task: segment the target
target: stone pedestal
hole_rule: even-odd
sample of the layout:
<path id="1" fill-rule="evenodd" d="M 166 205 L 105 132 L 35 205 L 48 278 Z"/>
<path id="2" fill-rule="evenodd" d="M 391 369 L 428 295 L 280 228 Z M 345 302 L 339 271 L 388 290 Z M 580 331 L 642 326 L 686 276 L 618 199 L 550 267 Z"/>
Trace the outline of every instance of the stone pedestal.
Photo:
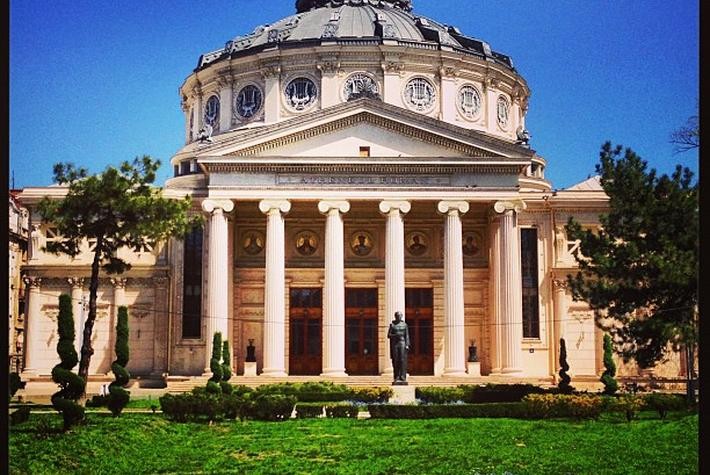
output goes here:
<path id="1" fill-rule="evenodd" d="M 467 362 L 467 372 L 468 376 L 476 377 L 480 377 L 481 376 L 480 367 L 480 362 Z"/>
<path id="2" fill-rule="evenodd" d="M 255 362 L 245 362 L 244 367 L 244 376 L 257 376 L 257 363 Z"/>
<path id="3" fill-rule="evenodd" d="M 394 393 L 392 397 L 389 401 L 389 403 L 394 404 L 411 404 L 416 402 L 415 392 L 416 388 L 413 386 L 393 385 L 392 389 Z"/>

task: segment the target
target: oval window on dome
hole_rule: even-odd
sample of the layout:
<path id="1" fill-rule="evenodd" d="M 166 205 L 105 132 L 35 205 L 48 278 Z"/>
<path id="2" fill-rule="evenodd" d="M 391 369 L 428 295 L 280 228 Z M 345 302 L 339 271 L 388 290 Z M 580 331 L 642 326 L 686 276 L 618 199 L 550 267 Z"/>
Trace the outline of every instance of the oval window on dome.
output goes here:
<path id="1" fill-rule="evenodd" d="M 407 83 L 404 90 L 405 102 L 411 108 L 419 112 L 424 112 L 430 110 L 434 105 L 436 98 L 436 93 L 434 85 L 424 78 L 414 78 Z"/>
<path id="2" fill-rule="evenodd" d="M 364 73 L 354 73 L 346 79 L 343 90 L 343 94 L 346 101 L 363 97 L 375 98 L 379 96 L 379 90 L 377 82 L 374 78 Z"/>
<path id="3" fill-rule="evenodd" d="M 469 119 L 475 119 L 479 116 L 481 109 L 481 96 L 478 90 L 474 87 L 470 85 L 466 85 L 459 90 L 458 99 L 458 106 L 460 111 L 463 116 Z"/>
<path id="4" fill-rule="evenodd" d="M 498 123 L 501 128 L 506 129 L 509 124 L 509 104 L 507 99 L 503 96 L 499 96 L 497 102 L 497 117 Z"/>
<path id="5" fill-rule="evenodd" d="M 317 87 L 313 81 L 304 77 L 299 77 L 289 82 L 284 91 L 287 105 L 292 109 L 296 111 L 302 111 L 313 105 L 316 101 L 317 97 Z"/>
<path id="6" fill-rule="evenodd" d="M 207 101 L 205 106 L 204 117 L 204 121 L 205 125 L 209 125 L 214 130 L 219 130 L 220 110 L 220 101 L 218 96 L 212 95 Z"/>
<path id="7" fill-rule="evenodd" d="M 235 101 L 235 111 L 238 117 L 242 119 L 249 119 L 259 112 L 263 103 L 263 95 L 261 90 L 257 86 L 250 84 L 241 89 L 236 96 Z"/>

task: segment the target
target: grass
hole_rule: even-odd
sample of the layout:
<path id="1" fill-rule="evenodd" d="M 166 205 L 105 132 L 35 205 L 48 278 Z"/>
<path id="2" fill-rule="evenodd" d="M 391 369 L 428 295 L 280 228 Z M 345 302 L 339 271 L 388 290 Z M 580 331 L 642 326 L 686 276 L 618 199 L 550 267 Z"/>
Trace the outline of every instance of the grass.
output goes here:
<path id="1" fill-rule="evenodd" d="M 57 414 L 32 414 L 28 422 L 11 428 L 9 450 L 10 474 L 143 474 L 166 473 L 331 474 L 515 474 L 698 474 L 698 415 L 675 413 L 662 422 L 653 413 L 643 413 L 640 419 L 628 424 L 617 415 L 605 415 L 598 421 L 539 421 L 496 419 L 379 420 L 323 419 L 295 420 L 279 423 L 255 422 L 225 422 L 212 424 L 172 423 L 160 415 L 127 413 L 118 418 L 96 413 L 88 414 L 86 423 L 65 434 L 58 432 L 62 422 Z"/>

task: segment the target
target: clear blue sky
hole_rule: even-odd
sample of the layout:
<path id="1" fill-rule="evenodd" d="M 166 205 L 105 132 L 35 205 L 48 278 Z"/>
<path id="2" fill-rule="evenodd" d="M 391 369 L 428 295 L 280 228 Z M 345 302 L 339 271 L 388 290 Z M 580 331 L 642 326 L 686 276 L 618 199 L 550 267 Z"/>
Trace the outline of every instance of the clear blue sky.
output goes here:
<path id="1" fill-rule="evenodd" d="M 169 159 L 183 144 L 184 126 L 177 89 L 196 66 L 199 54 L 222 47 L 226 41 L 295 12 L 294 0 L 139 0 L 10 0 L 10 170 L 18 187 L 50 185 L 53 163 L 70 160 L 95 172 L 145 153 L 163 161 L 159 184 L 171 175 Z M 632 148 L 659 171 L 669 173 L 678 162 L 697 171 L 697 151 L 675 155 L 668 141 L 670 133 L 695 113 L 699 95 L 698 62 L 698 1 L 689 0 L 414 0 L 415 12 L 461 29 L 465 34 L 487 40 L 494 50 L 510 55 L 532 90 L 527 125 L 532 135 L 531 146 L 548 161 L 547 177 L 557 189 L 567 187 L 593 174 L 601 144 L 607 140 Z"/>

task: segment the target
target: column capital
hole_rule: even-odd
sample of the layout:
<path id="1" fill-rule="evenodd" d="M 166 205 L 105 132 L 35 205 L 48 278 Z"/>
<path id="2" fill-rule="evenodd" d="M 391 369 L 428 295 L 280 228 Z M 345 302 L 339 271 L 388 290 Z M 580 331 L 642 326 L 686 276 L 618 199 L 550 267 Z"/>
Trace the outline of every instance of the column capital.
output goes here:
<path id="1" fill-rule="evenodd" d="M 268 215 L 274 213 L 274 212 L 287 213 L 291 210 L 291 202 L 287 200 L 263 200 L 259 202 L 259 208 L 261 212 Z"/>
<path id="2" fill-rule="evenodd" d="M 211 214 L 216 210 L 222 210 L 225 212 L 231 212 L 234 208 L 234 204 L 232 200 L 224 199 L 209 199 L 209 198 L 202 201 L 202 209 L 206 212 Z"/>
<path id="3" fill-rule="evenodd" d="M 23 282 L 28 286 L 32 288 L 40 288 L 42 280 L 42 278 L 40 277 L 24 276 L 23 278 Z"/>
<path id="4" fill-rule="evenodd" d="M 318 209 L 321 214 L 328 214 L 332 211 L 336 211 L 340 213 L 347 213 L 350 209 L 350 202 L 343 200 L 323 200 L 318 203 Z"/>
<path id="5" fill-rule="evenodd" d="M 168 276 L 164 275 L 153 276 L 153 282 L 157 288 L 166 288 L 168 285 L 169 280 Z"/>
<path id="6" fill-rule="evenodd" d="M 469 203 L 465 201 L 440 201 L 437 206 L 438 211 L 442 214 L 449 215 L 462 215 L 468 212 L 470 208 Z"/>
<path id="7" fill-rule="evenodd" d="M 566 291 L 568 287 L 568 283 L 566 279 L 554 278 L 553 278 L 552 282 L 555 291 L 562 291 L 562 292 Z"/>
<path id="8" fill-rule="evenodd" d="M 526 209 L 527 207 L 526 203 L 522 200 L 504 200 L 502 201 L 498 201 L 494 204 L 493 209 L 497 214 L 503 214 L 508 211 L 513 211 L 519 213 Z"/>
<path id="9" fill-rule="evenodd" d="M 395 212 L 404 214 L 408 213 L 411 209 L 411 202 L 403 200 L 399 200 L 395 201 L 386 200 L 379 203 L 379 209 L 381 213 L 385 214 L 389 214 Z"/>
<path id="10" fill-rule="evenodd" d="M 121 278 L 115 277 L 110 279 L 111 284 L 116 288 L 125 288 L 127 280 L 126 278 Z"/>
<path id="11" fill-rule="evenodd" d="M 66 279 L 71 288 L 73 289 L 77 288 L 79 289 L 83 288 L 84 280 L 86 280 L 82 277 L 69 277 Z"/>

